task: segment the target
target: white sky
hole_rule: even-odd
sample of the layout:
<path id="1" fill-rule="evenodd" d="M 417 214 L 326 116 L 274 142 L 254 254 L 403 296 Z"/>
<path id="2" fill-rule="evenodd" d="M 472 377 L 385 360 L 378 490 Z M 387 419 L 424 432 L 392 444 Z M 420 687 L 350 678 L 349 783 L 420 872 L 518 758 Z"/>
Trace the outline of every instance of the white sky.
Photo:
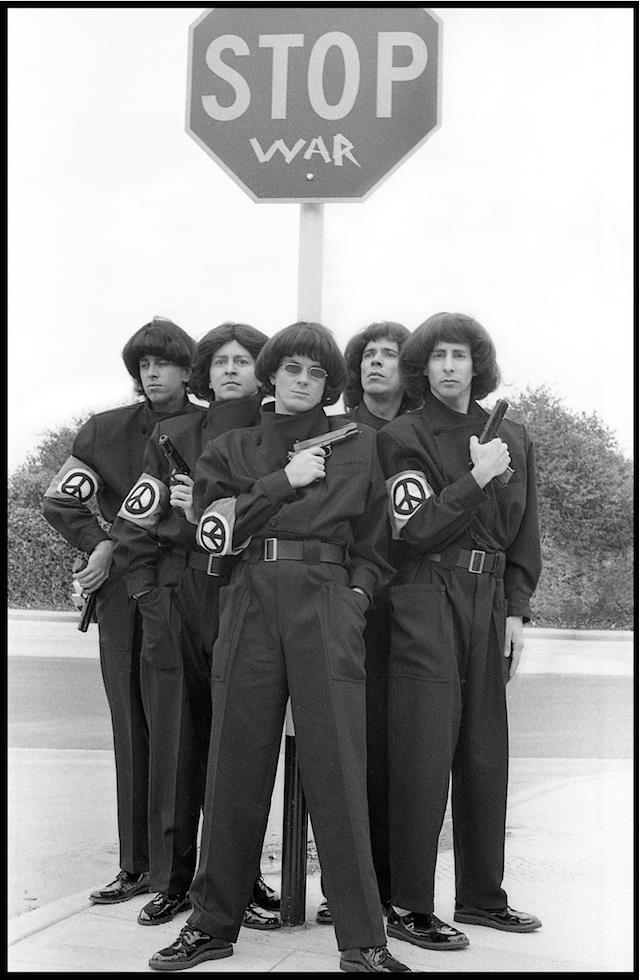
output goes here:
<path id="1" fill-rule="evenodd" d="M 632 255 L 633 9 L 610 7 L 432 7 L 443 23 L 442 120 L 439 130 L 363 203 L 325 205 L 323 319 L 343 345 L 356 330 L 377 319 L 395 319 L 412 329 L 433 313 L 444 309 L 474 314 L 494 337 L 505 384 L 500 393 L 546 383 L 573 410 L 598 413 L 630 455 L 633 435 Z M 132 401 L 132 388 L 119 353 L 129 336 L 157 312 L 170 315 L 196 338 L 227 318 L 251 323 L 270 335 L 297 318 L 299 204 L 256 204 L 185 132 L 188 27 L 207 8 L 13 8 L 8 11 L 8 463 L 13 469 L 46 432 L 80 415 Z"/>

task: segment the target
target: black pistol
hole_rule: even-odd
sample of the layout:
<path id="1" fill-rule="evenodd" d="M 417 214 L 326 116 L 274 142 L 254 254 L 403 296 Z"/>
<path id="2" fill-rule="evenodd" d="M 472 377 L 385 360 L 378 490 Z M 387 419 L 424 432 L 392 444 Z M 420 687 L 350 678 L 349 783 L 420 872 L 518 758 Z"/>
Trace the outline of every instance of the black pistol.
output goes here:
<path id="1" fill-rule="evenodd" d="M 181 474 L 191 477 L 191 472 L 189 467 L 179 452 L 174 446 L 169 436 L 163 433 L 159 438 L 159 445 L 169 465 L 171 482 L 174 482 L 174 478 L 177 474 Z"/>
<path id="2" fill-rule="evenodd" d="M 77 629 L 82 632 L 87 632 L 89 626 L 91 622 L 96 621 L 95 615 L 95 611 L 97 596 L 97 591 L 90 593 L 82 593 L 83 601 L 80 618 Z M 72 567 L 72 573 L 75 575 L 87 566 L 87 559 L 82 556 L 78 556 L 74 561 Z"/>
<path id="3" fill-rule="evenodd" d="M 509 407 L 509 403 L 503 399 L 498 399 L 493 408 L 479 438 L 479 443 L 483 444 L 490 441 L 498 435 L 504 417 Z M 509 465 L 504 472 L 494 478 L 501 484 L 506 486 L 515 471 Z"/>
<path id="4" fill-rule="evenodd" d="M 331 445 L 341 442 L 359 433 L 360 429 L 355 422 L 350 422 L 340 428 L 305 440 L 294 442 L 293 446 L 293 450 L 288 453 L 289 460 L 293 458 L 296 454 L 304 450 L 318 446 L 323 448 L 327 457 L 331 455 Z"/>

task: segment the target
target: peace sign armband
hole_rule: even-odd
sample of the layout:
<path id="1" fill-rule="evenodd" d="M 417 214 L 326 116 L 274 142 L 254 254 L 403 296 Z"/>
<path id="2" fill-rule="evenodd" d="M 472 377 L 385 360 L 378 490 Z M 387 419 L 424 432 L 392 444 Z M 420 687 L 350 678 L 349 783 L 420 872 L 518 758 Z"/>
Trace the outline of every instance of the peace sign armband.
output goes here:
<path id="1" fill-rule="evenodd" d="M 220 498 L 211 504 L 203 514 L 199 522 L 196 534 L 197 543 L 210 554 L 220 556 L 238 554 L 250 543 L 250 538 L 238 548 L 233 549 L 233 535 L 235 526 L 236 508 L 236 498 Z"/>
<path id="2" fill-rule="evenodd" d="M 408 470 L 395 475 L 386 481 L 386 485 L 389 497 L 389 511 L 392 530 L 394 539 L 399 539 L 401 530 L 414 514 L 433 493 L 424 473 L 420 471 Z"/>
<path id="3" fill-rule="evenodd" d="M 150 474 L 143 473 L 138 479 L 127 495 L 121 506 L 117 516 L 122 518 L 147 530 L 155 529 L 165 511 L 169 496 L 169 492 L 165 484 Z"/>
<path id="4" fill-rule="evenodd" d="M 98 492 L 102 482 L 97 472 L 81 460 L 70 455 L 51 482 L 45 494 L 46 498 L 54 498 L 82 505 L 87 504 L 92 497 Z"/>

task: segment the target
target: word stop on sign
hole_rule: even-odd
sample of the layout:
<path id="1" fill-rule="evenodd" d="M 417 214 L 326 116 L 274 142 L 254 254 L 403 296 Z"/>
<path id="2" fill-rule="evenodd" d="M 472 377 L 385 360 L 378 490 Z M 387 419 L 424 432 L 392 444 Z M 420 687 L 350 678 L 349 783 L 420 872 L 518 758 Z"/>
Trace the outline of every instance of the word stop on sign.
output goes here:
<path id="1" fill-rule="evenodd" d="M 396 8 L 409 13 L 420 29 L 373 29 L 356 17 L 357 8 L 318 8 L 323 22 L 343 20 L 346 9 L 354 26 L 346 30 L 215 30 L 214 15 L 231 12 L 216 7 L 192 27 L 191 88 L 187 130 L 259 199 L 273 193 L 273 186 L 291 177 L 292 184 L 273 196 L 282 199 L 341 199 L 362 196 L 437 126 L 438 22 L 422 9 Z M 308 8 L 285 8 L 285 13 L 294 10 L 304 25 L 319 14 Z M 362 8 L 362 16 L 374 14 L 389 23 L 393 11 Z M 197 39 L 198 25 L 204 27 L 208 17 L 209 30 Z M 328 179 L 327 168 L 340 174 Z M 253 12 L 256 18 L 271 11 Z M 320 183 L 309 192 L 309 182 Z"/>

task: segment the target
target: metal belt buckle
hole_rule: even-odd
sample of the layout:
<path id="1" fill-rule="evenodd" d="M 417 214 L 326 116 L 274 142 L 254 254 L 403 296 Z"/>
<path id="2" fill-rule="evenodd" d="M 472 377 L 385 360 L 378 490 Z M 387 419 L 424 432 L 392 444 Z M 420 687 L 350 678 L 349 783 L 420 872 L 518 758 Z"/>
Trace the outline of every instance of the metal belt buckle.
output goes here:
<path id="1" fill-rule="evenodd" d="M 264 540 L 264 561 L 277 561 L 277 538 L 269 538 Z"/>
<path id="2" fill-rule="evenodd" d="M 483 572 L 484 564 L 486 556 L 486 552 L 477 550 L 471 550 L 471 556 L 468 567 L 468 571 L 473 573 L 480 574 Z M 479 567 L 476 567 L 476 562 L 479 561 Z"/>

